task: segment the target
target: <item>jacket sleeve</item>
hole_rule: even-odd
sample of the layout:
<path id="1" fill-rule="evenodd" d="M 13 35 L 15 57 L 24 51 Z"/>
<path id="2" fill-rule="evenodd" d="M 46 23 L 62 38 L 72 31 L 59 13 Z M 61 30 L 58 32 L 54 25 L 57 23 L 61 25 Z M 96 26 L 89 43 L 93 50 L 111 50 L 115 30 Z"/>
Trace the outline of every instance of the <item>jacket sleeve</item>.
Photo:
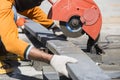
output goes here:
<path id="1" fill-rule="evenodd" d="M 22 56 L 20 57 L 24 57 L 24 54 L 26 49 L 29 45 L 28 43 L 20 39 L 19 40 L 18 34 L 18 30 L 14 20 L 14 14 L 12 8 L 11 10 L 12 3 L 10 1 L 6 0 L 0 0 L 0 3 L 2 3 L 2 5 L 0 5 L 0 34 L 1 40 L 5 48 L 9 53 L 13 53 Z"/>

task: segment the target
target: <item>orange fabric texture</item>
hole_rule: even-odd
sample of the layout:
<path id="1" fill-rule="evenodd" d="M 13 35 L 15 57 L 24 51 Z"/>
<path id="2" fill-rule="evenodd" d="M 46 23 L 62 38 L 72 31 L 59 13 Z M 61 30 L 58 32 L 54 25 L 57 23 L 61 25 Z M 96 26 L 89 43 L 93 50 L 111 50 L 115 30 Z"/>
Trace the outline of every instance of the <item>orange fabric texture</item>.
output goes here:
<path id="1" fill-rule="evenodd" d="M 47 19 L 47 16 L 40 7 L 36 6 L 38 7 L 31 8 L 33 9 L 26 10 L 22 12 L 18 12 L 21 14 L 28 17 L 29 18 L 38 23 L 42 25 L 47 28 L 51 26 L 53 24 L 53 20 L 49 19 Z"/>
<path id="2" fill-rule="evenodd" d="M 2 3 L 2 5 L 0 5 L 0 36 L 3 43 L 7 51 L 11 52 L 9 53 L 14 53 L 21 56 L 22 58 L 23 56 L 25 51 L 28 45 L 29 44 L 23 41 L 18 38 L 18 30 L 14 20 L 14 16 L 13 12 L 11 8 L 12 8 L 12 3 L 8 0 L 0 0 L 0 3 Z"/>
<path id="3" fill-rule="evenodd" d="M 0 36 L 3 43 L 5 47 L 8 52 L 16 54 L 22 56 L 20 57 L 24 57 L 24 53 L 27 47 L 28 47 L 28 43 L 24 42 L 24 41 L 19 39 L 18 36 L 18 30 L 14 20 L 14 14 L 12 10 L 12 5 L 14 4 L 14 0 L 0 0 L 0 3 L 2 3 L 2 5 L 0 5 Z M 39 23 L 46 27 L 46 28 L 50 27 L 53 23 L 53 21 L 49 19 L 47 19 L 47 16 L 39 7 L 35 7 L 33 8 L 19 13 L 25 16 L 26 16 L 34 21 Z"/>

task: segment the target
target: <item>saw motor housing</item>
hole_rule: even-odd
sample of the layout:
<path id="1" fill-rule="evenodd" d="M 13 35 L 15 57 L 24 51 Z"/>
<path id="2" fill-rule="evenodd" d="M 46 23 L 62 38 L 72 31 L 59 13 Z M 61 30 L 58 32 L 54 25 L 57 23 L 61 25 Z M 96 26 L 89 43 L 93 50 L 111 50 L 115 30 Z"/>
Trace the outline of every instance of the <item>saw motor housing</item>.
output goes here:
<path id="1" fill-rule="evenodd" d="M 51 19 L 60 21 L 60 26 L 64 34 L 69 37 L 77 37 L 81 36 L 83 31 L 87 34 L 93 39 L 95 40 L 98 36 L 100 32 L 102 23 L 102 18 L 100 10 L 96 3 L 92 0 L 58 0 L 54 3 L 50 0 L 49 1 L 52 5 L 52 6 L 49 12 L 48 17 L 49 18 Z M 78 26 L 75 28 L 74 24 Z M 72 25 L 69 24 L 73 23 L 72 24 Z M 72 22 L 71 20 L 72 18 Z M 72 35 L 74 36 L 71 36 Z"/>

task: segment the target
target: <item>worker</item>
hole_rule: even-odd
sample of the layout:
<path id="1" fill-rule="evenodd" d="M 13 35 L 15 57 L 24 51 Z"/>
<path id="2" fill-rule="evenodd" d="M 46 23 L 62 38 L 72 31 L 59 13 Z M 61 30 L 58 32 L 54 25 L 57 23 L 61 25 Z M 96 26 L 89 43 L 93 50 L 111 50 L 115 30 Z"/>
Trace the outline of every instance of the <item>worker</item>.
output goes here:
<path id="1" fill-rule="evenodd" d="M 13 6 L 15 5 L 16 8 L 19 13 L 25 16 L 42 25 L 49 29 L 53 29 L 57 27 L 56 26 L 53 21 L 54 20 L 47 19 L 47 15 L 40 9 L 39 5 L 41 2 L 41 0 L 0 0 L 1 5 L 0 6 L 0 37 L 1 41 L 4 46 L 4 47 L 7 52 L 16 54 L 26 59 L 31 60 L 40 60 L 51 64 L 55 70 L 64 75 L 68 77 L 68 73 L 66 67 L 66 63 L 70 62 L 73 63 L 77 62 L 77 60 L 73 58 L 66 56 L 62 56 L 57 55 L 47 54 L 45 52 L 41 51 L 38 49 L 32 46 L 26 42 L 20 39 L 19 40 L 18 34 L 18 30 L 16 24 L 14 20 L 14 11 L 12 9 Z"/>

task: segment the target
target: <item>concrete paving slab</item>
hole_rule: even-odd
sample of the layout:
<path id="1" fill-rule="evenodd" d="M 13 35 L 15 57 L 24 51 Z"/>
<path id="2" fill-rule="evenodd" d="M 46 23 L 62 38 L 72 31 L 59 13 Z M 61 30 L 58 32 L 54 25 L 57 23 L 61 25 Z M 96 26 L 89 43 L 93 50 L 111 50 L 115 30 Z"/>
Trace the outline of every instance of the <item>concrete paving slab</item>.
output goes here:
<path id="1" fill-rule="evenodd" d="M 60 78 L 58 72 L 55 71 L 53 67 L 49 66 L 43 66 L 43 79 L 46 80 L 60 80 Z"/>
<path id="2" fill-rule="evenodd" d="M 60 48 L 61 47 L 57 48 L 57 47 L 54 43 L 54 41 L 50 42 L 52 41 L 48 41 L 48 45 L 49 44 L 47 47 L 52 51 L 53 50 L 53 53 L 57 52 L 57 54 L 70 56 L 73 57 L 78 58 L 76 59 L 80 61 L 77 61 L 80 63 L 73 65 L 75 64 L 72 65 L 71 63 L 71 67 L 69 64 L 68 71 L 72 71 L 74 72 L 70 72 L 70 74 L 72 78 L 72 79 L 77 80 L 81 79 L 80 80 L 82 79 L 85 80 L 83 79 L 88 80 L 90 79 L 95 80 L 93 79 L 97 80 L 95 79 L 99 80 L 97 78 L 99 77 L 100 80 L 101 80 L 101 79 L 103 80 L 104 80 L 105 78 L 105 74 L 103 79 L 101 78 L 104 76 L 102 74 L 102 77 L 100 77 L 100 73 L 99 76 L 95 77 L 94 73 L 95 72 L 92 73 L 94 76 L 94 78 L 92 78 L 92 75 L 89 75 L 89 72 L 92 72 L 88 70 L 92 69 L 90 70 L 95 71 L 97 70 L 95 66 L 94 69 L 96 70 L 92 70 L 93 68 L 93 67 L 89 69 L 87 65 L 84 63 L 87 63 L 89 66 L 90 67 L 94 65 L 90 62 L 85 62 L 88 60 L 88 61 L 92 61 L 90 60 L 89 59 L 91 58 L 88 59 L 86 55 L 84 55 L 84 53 L 80 51 L 80 48 L 79 50 L 78 48 L 79 52 L 78 54 L 75 47 L 72 49 L 76 52 L 72 54 L 70 51 L 63 50 L 66 52 L 62 53 L 61 52 L 63 48 L 62 47 Z M 78 67 L 78 65 L 81 67 L 79 69 Z M 78 69 L 81 71 L 80 72 L 79 74 Z M 97 72 L 96 71 L 95 73 L 97 76 Z M 87 76 L 82 76 L 85 74 Z M 52 49 L 53 47 L 54 49 L 54 50 Z M 83 61 L 84 64 L 82 64 Z M 106 77 L 106 79 L 106 80 L 108 79 Z M 86 65 L 87 67 L 84 66 Z M 88 71 L 85 71 L 86 70 Z M 98 72 L 99 73 L 99 70 Z"/>
<path id="3" fill-rule="evenodd" d="M 71 55 L 71 57 L 74 57 L 79 60 L 78 63 L 71 65 L 73 64 L 68 64 L 67 68 L 72 79 L 75 80 L 82 80 L 80 79 L 87 80 L 95 80 L 99 78 L 99 80 L 110 80 L 110 79 L 107 75 L 103 73 L 101 69 L 97 66 L 96 65 L 80 48 L 76 49 L 78 48 L 71 42 L 65 40 L 57 39 L 57 36 L 56 39 L 49 39 L 51 38 L 50 34 L 48 37 L 47 35 L 52 32 L 50 32 L 50 31 L 46 29 L 39 25 L 35 25 L 37 23 L 35 23 L 33 21 L 33 23 L 29 23 L 31 24 L 27 23 L 25 29 L 27 30 L 38 39 L 41 39 L 38 41 L 48 42 L 45 44 L 48 49 L 55 54 L 63 55 L 64 54 L 69 55 L 67 56 Z M 34 28 L 35 26 L 38 30 L 38 26 L 39 28 L 43 28 L 39 30 L 39 32 L 32 27 L 30 26 L 33 25 L 33 24 L 34 23 L 34 24 Z M 65 48 L 69 48 L 69 50 L 72 48 L 74 52 L 75 53 L 72 53 L 69 51 L 65 49 Z M 63 47 L 65 52 L 66 53 L 61 54 L 61 50 L 63 50 Z M 37 31 L 38 35 L 34 35 Z M 81 66 L 81 68 L 78 67 Z"/>

